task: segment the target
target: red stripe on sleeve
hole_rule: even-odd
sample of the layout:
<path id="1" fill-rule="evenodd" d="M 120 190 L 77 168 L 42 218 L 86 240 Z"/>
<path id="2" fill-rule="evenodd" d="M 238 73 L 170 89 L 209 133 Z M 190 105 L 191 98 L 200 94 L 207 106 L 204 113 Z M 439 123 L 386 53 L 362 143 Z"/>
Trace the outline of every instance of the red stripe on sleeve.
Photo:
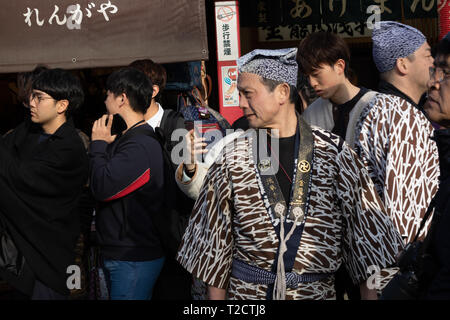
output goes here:
<path id="1" fill-rule="evenodd" d="M 103 201 L 110 201 L 118 199 L 123 197 L 127 195 L 136 190 L 147 183 L 150 179 L 150 169 L 147 169 L 144 173 L 128 186 L 126 188 L 119 192 L 115 195 Z"/>

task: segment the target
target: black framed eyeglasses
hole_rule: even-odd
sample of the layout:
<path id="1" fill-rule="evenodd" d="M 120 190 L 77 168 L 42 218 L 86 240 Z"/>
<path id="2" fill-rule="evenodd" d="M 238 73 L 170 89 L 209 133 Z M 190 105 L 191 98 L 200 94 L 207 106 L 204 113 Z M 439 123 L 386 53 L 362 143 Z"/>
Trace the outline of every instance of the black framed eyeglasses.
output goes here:
<path id="1" fill-rule="evenodd" d="M 38 104 L 39 103 L 44 100 L 48 99 L 57 100 L 52 97 L 48 95 L 45 95 L 41 93 L 37 92 L 32 92 L 30 97 L 30 101 L 37 100 Z"/>
<path id="2" fill-rule="evenodd" d="M 447 79 L 450 75 L 450 70 L 444 68 L 438 67 L 430 67 L 429 70 L 430 77 L 431 79 L 440 83 Z"/>

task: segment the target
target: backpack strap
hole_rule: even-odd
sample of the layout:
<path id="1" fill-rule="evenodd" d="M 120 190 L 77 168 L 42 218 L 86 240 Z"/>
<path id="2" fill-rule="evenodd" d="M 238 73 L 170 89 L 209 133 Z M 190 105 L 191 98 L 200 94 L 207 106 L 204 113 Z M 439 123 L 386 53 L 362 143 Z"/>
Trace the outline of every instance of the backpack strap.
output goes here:
<path id="1" fill-rule="evenodd" d="M 177 142 L 173 142 L 171 139 L 173 131 L 179 128 L 184 128 L 184 118 L 181 113 L 171 109 L 165 109 L 161 120 L 160 127 L 164 136 L 166 149 L 170 152 L 173 148 Z"/>
<path id="2" fill-rule="evenodd" d="M 170 138 L 171 134 L 176 127 L 176 120 L 178 116 L 179 113 L 173 110 L 169 109 L 165 109 L 161 120 L 160 127 L 162 130 L 165 136 L 166 141 L 170 141 Z"/>
<path id="3" fill-rule="evenodd" d="M 164 130 L 166 126 L 166 121 L 168 117 L 172 110 L 168 109 L 164 109 L 163 115 L 160 123 L 160 128 L 162 128 Z"/>

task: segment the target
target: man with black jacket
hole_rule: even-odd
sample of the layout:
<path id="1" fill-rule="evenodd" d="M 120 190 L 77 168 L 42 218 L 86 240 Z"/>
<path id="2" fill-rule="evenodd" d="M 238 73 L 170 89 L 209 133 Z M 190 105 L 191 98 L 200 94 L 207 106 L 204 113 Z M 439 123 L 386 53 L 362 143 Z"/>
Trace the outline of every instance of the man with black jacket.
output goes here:
<path id="1" fill-rule="evenodd" d="M 73 111 L 81 105 L 84 99 L 84 94 L 79 80 L 71 74 L 60 69 L 44 70 L 33 82 L 30 103 L 30 118 L 0 141 L 0 189 L 2 193 L 0 200 L 0 219 L 2 235 L 2 250 L 8 252 L 10 260 L 2 260 L 0 275 L 18 289 L 34 299 L 65 299 L 69 293 L 67 285 L 69 267 L 75 264 L 75 245 L 80 233 L 80 220 L 77 205 L 88 175 L 88 163 L 85 149 L 70 117 Z M 5 248 L 5 242 L 11 245 Z"/>
<path id="2" fill-rule="evenodd" d="M 435 211 L 429 234 L 424 243 L 429 243 L 428 250 L 436 264 L 436 269 L 432 272 L 432 278 L 425 286 L 429 287 L 425 295 L 426 299 L 450 299 L 450 185 L 450 33 L 438 44 L 434 66 L 430 71 L 431 80 L 429 84 L 428 98 L 424 106 L 425 111 L 431 120 L 439 124 L 442 128 L 434 131 L 434 138 L 437 144 L 439 153 L 440 169 L 441 174 L 440 179 L 439 189 L 435 199 Z"/>
<path id="3" fill-rule="evenodd" d="M 169 192 L 172 194 L 170 200 L 175 204 L 175 208 L 165 213 L 166 217 L 165 221 L 172 232 L 173 236 L 171 248 L 166 248 L 166 259 L 160 275 L 155 285 L 152 297 L 156 300 L 191 300 L 191 289 L 192 277 L 175 259 L 176 251 L 180 243 L 195 201 L 189 198 L 173 183 L 173 189 Z M 181 142 L 176 140 L 172 141 L 171 137 L 173 132 L 178 129 L 185 129 L 185 122 L 182 114 L 174 110 L 162 107 L 160 103 L 163 89 L 164 90 L 167 80 L 167 74 L 165 68 L 149 59 L 143 59 L 132 62 L 129 66 L 144 72 L 153 84 L 153 91 L 151 103 L 144 116 L 145 120 L 155 131 L 160 130 L 159 133 L 163 135 L 165 149 L 170 154 L 175 145 Z M 175 170 L 178 164 L 172 161 L 171 179 L 175 182 L 174 177 Z M 173 232 L 175 230 L 179 231 L 176 233 Z"/>
<path id="4" fill-rule="evenodd" d="M 167 80 L 167 75 L 166 71 L 162 65 L 156 63 L 149 59 L 144 59 L 142 60 L 137 60 L 131 63 L 130 66 L 144 72 L 151 81 L 153 85 L 153 91 L 151 103 L 144 116 L 145 119 L 150 126 L 155 130 L 159 127 L 162 129 L 165 140 L 165 146 L 169 153 L 171 152 L 174 146 L 181 141 L 172 141 L 171 138 L 172 132 L 177 129 L 185 129 L 184 120 L 182 114 L 174 110 L 167 108 L 163 108 L 160 103 L 163 89 L 164 90 Z"/>
<path id="5" fill-rule="evenodd" d="M 96 229 L 110 289 L 110 297 L 114 300 L 124 299 L 141 300 L 151 299 L 152 289 L 164 263 L 164 253 L 152 218 L 161 210 L 163 203 L 164 172 L 162 151 L 159 142 L 153 138 L 155 132 L 145 121 L 144 116 L 152 97 L 152 84 L 145 74 L 133 68 L 125 68 L 112 73 L 107 82 L 107 97 L 105 102 L 108 113 L 94 123 L 90 148 L 90 165 L 91 189 L 95 197 L 99 202 L 96 219 Z M 126 129 L 116 135 L 112 135 L 113 115 L 119 114 L 126 123 Z"/>

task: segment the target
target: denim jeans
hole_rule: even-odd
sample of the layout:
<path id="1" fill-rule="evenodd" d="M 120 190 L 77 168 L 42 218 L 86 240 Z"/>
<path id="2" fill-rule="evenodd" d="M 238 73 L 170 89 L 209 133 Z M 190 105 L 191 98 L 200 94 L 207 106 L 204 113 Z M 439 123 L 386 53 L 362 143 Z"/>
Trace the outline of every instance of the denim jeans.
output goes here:
<path id="1" fill-rule="evenodd" d="M 154 285 L 160 273 L 164 263 L 164 257 L 155 260 L 138 262 L 132 261 L 106 260 L 104 262 L 104 266 L 109 288 L 111 300 L 147 300 L 151 299 Z"/>

